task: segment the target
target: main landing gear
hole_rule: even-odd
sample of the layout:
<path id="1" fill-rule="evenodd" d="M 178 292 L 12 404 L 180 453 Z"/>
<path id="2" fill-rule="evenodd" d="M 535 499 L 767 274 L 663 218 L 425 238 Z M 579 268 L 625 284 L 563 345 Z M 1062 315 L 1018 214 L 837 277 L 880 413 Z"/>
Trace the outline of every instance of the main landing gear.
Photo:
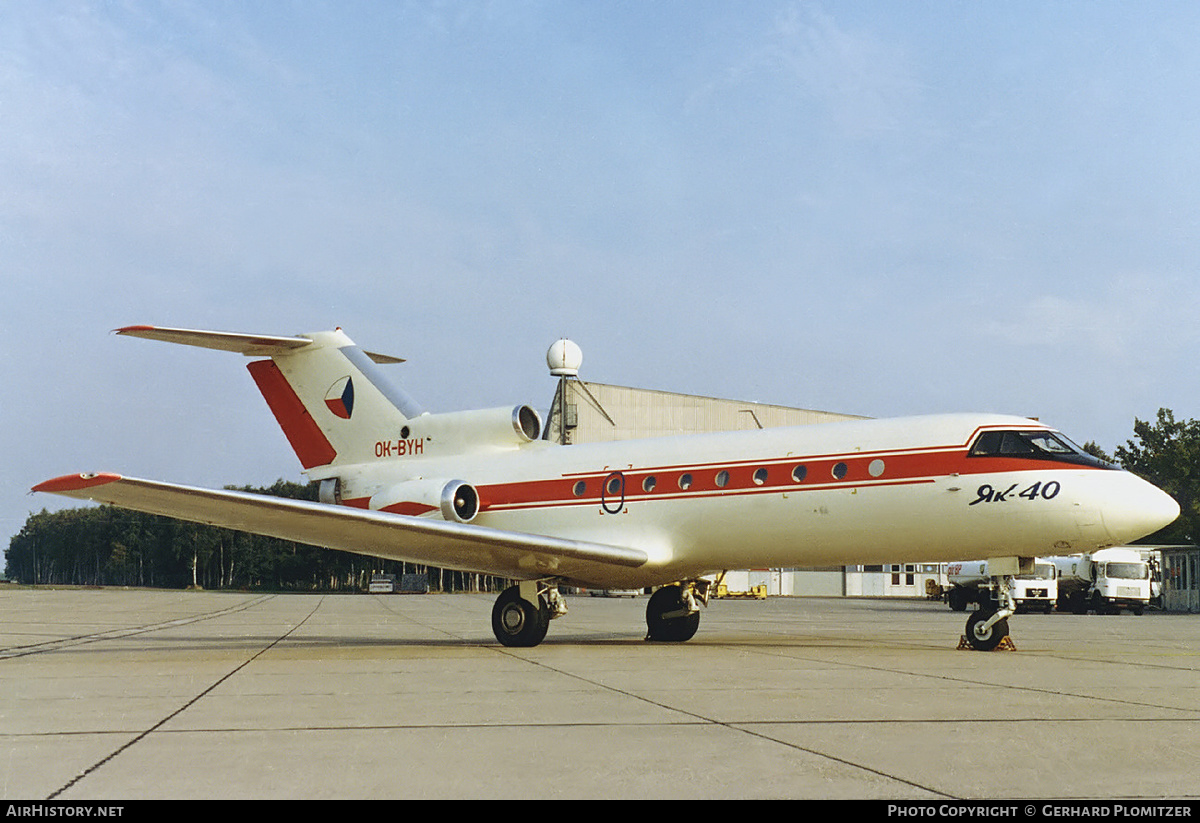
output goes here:
<path id="1" fill-rule="evenodd" d="M 492 613 L 492 624 L 494 635 L 501 644 L 508 647 L 532 647 L 537 645 L 545 638 L 550 620 L 562 616 L 567 610 L 565 602 L 558 590 L 557 584 L 538 581 L 523 581 L 517 585 L 505 589 L 496 600 Z"/>
<path id="2" fill-rule="evenodd" d="M 646 616 L 648 630 L 646 640 L 665 642 L 684 642 L 692 638 L 698 629 L 700 619 L 699 604 L 706 605 L 713 582 L 700 579 L 661 587 L 654 592 L 647 605 Z"/>
<path id="3" fill-rule="evenodd" d="M 535 647 L 545 638 L 550 620 L 564 615 L 568 609 L 554 581 L 524 581 L 504 590 L 496 600 L 492 612 L 492 626 L 495 637 L 504 647 Z M 692 638 L 699 627 L 699 606 L 707 604 L 714 583 L 707 580 L 695 580 L 661 587 L 651 596 L 646 608 L 647 640 L 666 642 L 683 642 Z"/>

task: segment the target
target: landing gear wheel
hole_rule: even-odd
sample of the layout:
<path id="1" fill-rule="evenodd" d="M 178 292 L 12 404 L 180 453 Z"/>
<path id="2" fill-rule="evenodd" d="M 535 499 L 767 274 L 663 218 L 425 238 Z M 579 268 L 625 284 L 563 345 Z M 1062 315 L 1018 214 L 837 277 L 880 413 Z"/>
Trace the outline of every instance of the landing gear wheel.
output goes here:
<path id="1" fill-rule="evenodd" d="M 550 619 L 549 608 L 545 598 L 539 595 L 537 607 L 520 597 L 519 586 L 512 586 L 502 592 L 496 601 L 492 613 L 492 626 L 495 637 L 503 645 L 509 647 L 536 647 L 546 636 Z"/>
<path id="2" fill-rule="evenodd" d="M 658 589 L 651 597 L 647 605 L 646 616 L 648 628 L 647 640 L 674 642 L 683 642 L 692 638 L 698 629 L 700 618 L 699 611 L 691 611 L 683 595 L 683 588 L 679 585 L 670 585 Z"/>
<path id="3" fill-rule="evenodd" d="M 965 634 L 968 642 L 973 649 L 981 651 L 993 651 L 1008 634 L 1007 618 L 997 622 L 988 629 L 984 629 L 984 625 L 994 612 L 977 611 L 971 614 L 967 621 Z"/>

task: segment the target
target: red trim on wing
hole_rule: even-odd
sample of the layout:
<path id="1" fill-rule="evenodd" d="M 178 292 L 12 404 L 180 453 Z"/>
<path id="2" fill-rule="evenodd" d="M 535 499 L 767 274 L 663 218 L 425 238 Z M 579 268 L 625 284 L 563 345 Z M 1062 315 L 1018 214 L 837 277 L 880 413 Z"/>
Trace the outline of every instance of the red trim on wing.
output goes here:
<path id="1" fill-rule="evenodd" d="M 82 473 L 62 476 L 45 481 L 31 488 L 33 492 L 66 493 L 108 484 L 122 479 L 120 475 L 109 473 Z"/>
<path id="2" fill-rule="evenodd" d="M 308 411 L 276 364 L 270 360 L 253 361 L 247 366 L 259 389 L 304 468 L 308 469 L 329 464 L 336 458 L 337 453 Z"/>

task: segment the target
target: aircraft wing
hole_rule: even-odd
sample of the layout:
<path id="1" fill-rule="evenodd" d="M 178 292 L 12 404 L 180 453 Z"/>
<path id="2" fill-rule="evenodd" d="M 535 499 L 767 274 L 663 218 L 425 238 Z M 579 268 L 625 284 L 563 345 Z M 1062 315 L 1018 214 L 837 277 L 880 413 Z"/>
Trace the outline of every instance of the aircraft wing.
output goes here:
<path id="1" fill-rule="evenodd" d="M 617 568 L 636 568 L 648 562 L 646 553 L 636 549 L 353 508 L 235 491 L 205 489 L 105 474 L 76 474 L 45 481 L 31 489 L 170 517 L 356 553 L 519 579 L 553 576 L 582 581 L 604 581 Z"/>

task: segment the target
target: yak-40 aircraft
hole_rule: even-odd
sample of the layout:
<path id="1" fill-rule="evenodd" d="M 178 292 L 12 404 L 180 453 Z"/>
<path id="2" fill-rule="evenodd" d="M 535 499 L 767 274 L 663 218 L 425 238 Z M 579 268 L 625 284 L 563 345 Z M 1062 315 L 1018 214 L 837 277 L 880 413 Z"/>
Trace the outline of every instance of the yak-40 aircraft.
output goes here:
<path id="1" fill-rule="evenodd" d="M 1057 432 L 1034 420 L 997 415 L 967 414 L 871 420 L 561 446 L 540 439 L 540 416 L 530 406 L 432 414 L 383 379 L 376 364 L 400 361 L 360 350 L 340 329 L 290 338 L 132 325 L 118 334 L 240 353 L 255 358 L 247 367 L 309 477 L 319 483 L 320 503 L 182 486 L 103 473 L 75 474 L 40 483 L 35 490 L 368 555 L 486 573 L 520 581 L 497 597 L 492 616 L 493 633 L 504 646 L 535 646 L 544 639 L 550 620 L 567 612 L 560 585 L 621 589 L 657 587 L 646 610 L 649 640 L 683 642 L 695 634 L 715 576 L 731 569 L 987 559 L 996 598 L 968 619 L 965 636 L 974 649 L 992 650 L 1008 633 L 1013 576 L 1031 569 L 1033 557 L 1087 551 L 1134 541 L 1175 520 L 1178 504 L 1155 486 L 1085 453 Z"/>

